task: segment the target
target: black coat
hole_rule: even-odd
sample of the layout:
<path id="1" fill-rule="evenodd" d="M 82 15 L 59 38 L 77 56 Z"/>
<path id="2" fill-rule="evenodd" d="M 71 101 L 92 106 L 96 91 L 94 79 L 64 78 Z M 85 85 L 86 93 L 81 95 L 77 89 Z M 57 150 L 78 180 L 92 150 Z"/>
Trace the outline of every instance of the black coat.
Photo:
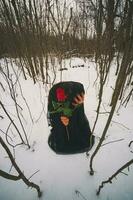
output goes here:
<path id="1" fill-rule="evenodd" d="M 52 127 L 51 131 L 51 135 L 49 136 L 48 143 L 51 148 L 57 153 L 67 154 L 72 153 L 78 153 L 86 151 L 91 148 L 93 143 L 94 143 L 94 137 L 91 137 L 91 132 L 88 120 L 84 112 L 84 106 L 83 104 L 79 106 L 75 109 L 72 103 L 74 101 L 74 97 L 79 94 L 84 93 L 84 89 L 82 84 L 77 82 L 60 82 L 52 87 L 49 93 L 48 102 L 48 109 L 50 124 Z M 62 112 L 52 112 L 54 109 L 52 101 L 57 102 L 58 102 L 57 96 L 56 93 L 57 88 L 61 88 L 60 87 L 64 89 L 65 93 L 66 95 L 67 93 L 67 97 L 64 102 L 69 101 L 70 103 L 69 108 L 73 110 L 72 114 L 69 118 L 69 123 L 67 127 L 63 125 L 63 124 L 60 119 L 60 117 L 64 115 Z M 89 139 L 92 138 L 91 140 Z"/>

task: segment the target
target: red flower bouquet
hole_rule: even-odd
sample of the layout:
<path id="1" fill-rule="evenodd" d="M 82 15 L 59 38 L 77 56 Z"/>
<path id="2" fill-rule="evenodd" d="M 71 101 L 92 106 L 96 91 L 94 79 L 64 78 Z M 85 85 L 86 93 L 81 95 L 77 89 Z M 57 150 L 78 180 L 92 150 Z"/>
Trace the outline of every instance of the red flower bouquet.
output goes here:
<path id="1" fill-rule="evenodd" d="M 73 111 L 81 105 L 82 104 L 80 104 L 76 106 L 72 109 L 70 105 L 72 104 L 70 103 L 72 102 L 68 101 L 67 97 L 69 96 L 65 94 L 65 90 L 62 88 L 60 87 L 56 89 L 56 95 L 57 101 L 52 101 L 53 109 L 50 113 L 62 113 L 62 116 L 71 117 L 73 112 L 75 112 Z M 66 99 L 67 99 L 67 101 L 65 101 Z"/>

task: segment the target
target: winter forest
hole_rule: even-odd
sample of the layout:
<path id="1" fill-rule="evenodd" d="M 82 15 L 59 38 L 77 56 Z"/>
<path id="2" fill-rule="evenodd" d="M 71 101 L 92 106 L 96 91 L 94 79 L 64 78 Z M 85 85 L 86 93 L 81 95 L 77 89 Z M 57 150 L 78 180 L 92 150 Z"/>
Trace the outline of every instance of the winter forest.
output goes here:
<path id="1" fill-rule="evenodd" d="M 0 0 L 0 200 L 38 200 L 36 199 L 50 200 L 133 200 L 133 194 L 132 186 L 133 182 L 133 124 L 132 120 L 133 112 L 133 0 L 35 0 Z M 48 139 L 50 132 L 50 128 L 48 125 L 47 114 L 48 94 L 53 85 L 63 81 L 76 81 L 82 83 L 85 89 L 85 112 L 90 124 L 92 134 L 96 137 L 94 145 L 90 151 L 82 153 L 70 155 L 58 155 L 49 148 L 48 143 Z"/>

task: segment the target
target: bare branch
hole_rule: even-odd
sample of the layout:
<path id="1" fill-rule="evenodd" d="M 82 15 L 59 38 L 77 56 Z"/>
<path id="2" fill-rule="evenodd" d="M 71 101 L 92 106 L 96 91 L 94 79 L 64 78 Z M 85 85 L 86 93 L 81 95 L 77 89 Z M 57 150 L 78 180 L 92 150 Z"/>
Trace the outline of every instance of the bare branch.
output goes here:
<path id="1" fill-rule="evenodd" d="M 0 138 L 0 142 L 2 146 L 5 150 L 8 155 L 11 162 L 14 167 L 18 173 L 20 178 L 21 178 L 28 187 L 32 187 L 36 189 L 38 193 L 38 197 L 41 197 L 42 196 L 42 192 L 40 191 L 40 187 L 34 183 L 29 181 L 25 176 L 21 170 L 20 169 L 13 157 L 11 153 L 11 152 L 8 147 L 5 143 L 1 137 Z"/>
<path id="2" fill-rule="evenodd" d="M 0 171 L 0 176 L 2 176 L 2 177 L 7 179 L 16 181 L 21 179 L 21 176 L 20 175 L 16 176 L 9 174 L 8 173 L 1 170 Z"/>
<path id="3" fill-rule="evenodd" d="M 125 140 L 124 139 L 123 137 L 122 139 L 111 141 L 103 144 L 100 146 L 104 146 L 108 144 L 115 143 L 121 141 Z"/>
<path id="4" fill-rule="evenodd" d="M 16 125 L 14 122 L 5 108 L 2 102 L 1 101 L 0 99 L 0 104 L 4 111 L 7 116 L 10 120 L 13 125 L 18 133 L 23 144 L 25 144 L 25 143 L 21 135 L 21 134 Z"/>
<path id="5" fill-rule="evenodd" d="M 104 186 L 104 185 L 108 183 L 112 183 L 112 181 L 118 174 L 122 172 L 122 170 L 123 170 L 128 167 L 132 164 L 133 164 L 133 159 L 132 159 L 124 165 L 119 169 L 110 177 L 105 181 L 102 182 L 98 189 L 97 194 L 98 195 L 99 195 L 101 190 Z"/>

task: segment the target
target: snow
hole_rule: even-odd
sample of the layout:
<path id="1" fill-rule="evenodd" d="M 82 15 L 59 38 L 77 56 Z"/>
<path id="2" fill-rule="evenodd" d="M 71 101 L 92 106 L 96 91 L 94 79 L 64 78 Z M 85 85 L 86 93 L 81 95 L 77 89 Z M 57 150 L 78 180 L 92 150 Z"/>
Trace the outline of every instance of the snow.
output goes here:
<path id="1" fill-rule="evenodd" d="M 50 133 L 50 129 L 48 126 L 46 115 L 47 111 L 47 98 L 50 87 L 48 84 L 47 88 L 40 80 L 35 85 L 30 77 L 25 81 L 22 74 L 13 63 L 15 71 L 20 74 L 19 79 L 22 91 L 30 109 L 34 123 L 33 123 L 20 90 L 19 83 L 16 87 L 18 104 L 23 108 L 23 110 L 19 109 L 21 116 L 31 147 L 30 149 L 23 145 L 16 147 L 15 154 L 15 158 L 17 163 L 28 179 L 32 175 L 30 180 L 39 185 L 43 193 L 42 200 L 78 200 L 82 199 L 103 200 L 132 200 L 133 192 L 132 188 L 133 180 L 133 175 L 132 167 L 131 165 L 129 173 L 127 169 L 123 171 L 129 175 L 127 176 L 121 173 L 113 180 L 112 184 L 107 184 L 101 191 L 100 196 L 95 195 L 99 185 L 123 165 L 132 158 L 132 147 L 128 147 L 129 142 L 132 140 L 133 128 L 132 118 L 133 108 L 132 102 L 130 102 L 126 108 L 122 107 L 114 116 L 107 134 L 104 144 L 100 149 L 94 160 L 94 168 L 95 172 L 94 176 L 89 176 L 89 157 L 87 157 L 85 153 L 73 155 L 57 155 L 50 149 L 47 143 L 47 140 Z M 63 61 L 63 67 L 65 67 L 69 70 L 64 70 L 62 76 L 63 80 L 71 81 L 70 80 L 82 82 L 86 90 L 85 106 L 85 110 L 91 126 L 92 127 L 95 119 L 98 100 L 98 79 L 94 85 L 94 83 L 97 78 L 96 67 L 93 60 L 84 60 L 76 57 L 71 59 L 67 59 Z M 11 181 L 0 177 L 0 200 L 38 200 L 37 194 L 35 189 L 28 188 L 22 181 Z M 0 86 L 0 98 L 3 103 L 21 132 L 23 133 L 17 117 L 13 100 L 11 99 L 8 86 L 5 81 L 3 76 L 0 73 L 0 81 L 6 90 L 5 93 Z M 101 112 L 110 111 L 110 107 L 109 105 L 112 92 L 111 86 L 112 88 L 114 86 L 115 78 L 114 72 L 115 64 L 114 64 L 106 87 L 102 105 Z M 101 114 L 95 129 L 96 141 L 94 146 L 89 153 L 91 155 L 95 148 L 101 135 L 107 119 L 108 115 L 106 112 L 105 114 Z M 3 148 L 0 145 L 0 169 L 9 172 L 11 164 Z M 1 108 L 0 109 L 0 115 L 4 116 L 4 119 L 0 119 L 0 129 L 6 132 L 8 126 L 10 122 Z M 14 141 L 8 140 L 14 144 L 16 144 L 20 141 L 16 131 L 12 125 L 11 126 L 8 133 Z M 15 82 L 15 76 L 9 60 L 8 60 L 13 82 Z M 60 80 L 60 72 L 57 68 L 56 83 Z M 16 171 L 12 167 L 11 174 L 16 174 Z M 115 140 L 121 140 L 114 143 L 105 144 Z M 4 138 L 6 137 L 0 130 L 0 135 Z M 49 71 L 52 80 L 54 75 Z M 4 60 L 1 60 L 1 65 L 4 65 Z M 10 147 L 11 151 L 13 152 L 12 147 Z M 84 68 L 80 66 L 84 64 Z M 33 176 L 32 176 L 35 172 L 38 172 Z M 72 67 L 78 65 L 78 67 Z"/>

